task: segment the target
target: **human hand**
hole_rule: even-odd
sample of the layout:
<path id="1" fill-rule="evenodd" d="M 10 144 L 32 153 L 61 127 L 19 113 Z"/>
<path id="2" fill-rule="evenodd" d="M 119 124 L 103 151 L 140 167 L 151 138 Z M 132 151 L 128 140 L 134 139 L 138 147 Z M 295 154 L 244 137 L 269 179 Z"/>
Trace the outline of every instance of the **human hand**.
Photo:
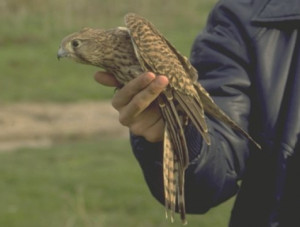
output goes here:
<path id="1" fill-rule="evenodd" d="M 119 120 L 121 124 L 128 127 L 133 134 L 143 137 L 150 142 L 158 142 L 163 140 L 164 124 L 158 104 L 154 101 L 165 88 L 168 84 L 168 79 L 164 76 L 155 76 L 153 73 L 149 72 L 141 75 L 131 81 L 116 92 L 112 100 L 112 105 L 119 113 Z M 113 75 L 105 72 L 97 72 L 94 76 L 96 81 L 104 85 L 117 87 L 120 85 L 114 77 Z"/>

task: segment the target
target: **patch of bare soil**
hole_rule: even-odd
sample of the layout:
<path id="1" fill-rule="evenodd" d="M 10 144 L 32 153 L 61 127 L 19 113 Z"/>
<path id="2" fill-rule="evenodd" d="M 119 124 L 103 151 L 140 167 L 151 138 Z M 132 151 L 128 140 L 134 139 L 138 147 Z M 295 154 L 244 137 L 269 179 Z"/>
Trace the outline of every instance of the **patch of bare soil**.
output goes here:
<path id="1" fill-rule="evenodd" d="M 93 137 L 128 137 L 128 131 L 125 127 L 121 126 L 118 120 L 118 115 L 109 102 L 84 102 L 80 103 L 69 103 L 65 104 L 49 103 L 42 104 L 40 103 L 24 103 L 18 104 L 0 105 L 0 151 L 4 151 L 13 150 L 20 147 L 32 147 L 49 146 L 58 141 L 69 139 L 75 139 Z"/>

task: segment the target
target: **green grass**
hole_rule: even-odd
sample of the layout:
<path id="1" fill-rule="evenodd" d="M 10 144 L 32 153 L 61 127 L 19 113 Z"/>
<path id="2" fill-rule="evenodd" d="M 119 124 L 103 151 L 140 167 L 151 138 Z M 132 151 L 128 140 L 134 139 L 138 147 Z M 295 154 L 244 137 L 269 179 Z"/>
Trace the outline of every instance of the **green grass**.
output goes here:
<path id="1" fill-rule="evenodd" d="M 97 99 L 102 99 L 111 97 L 114 89 L 101 86 L 94 82 L 93 75 L 98 69 L 81 65 L 68 61 L 58 61 L 56 58 L 56 46 L 43 43 L 35 43 L 23 45 L 8 44 L 3 47 L 0 53 L 1 62 L 0 67 L 3 71 L 0 75 L 1 81 L 0 86 L 1 92 L 0 97 L 0 101 L 6 102 L 47 101 L 73 101 Z"/>
<path id="2" fill-rule="evenodd" d="M 64 61 L 58 62 L 56 58 L 57 49 L 62 38 L 71 32 L 77 31 L 85 26 L 107 28 L 123 26 L 123 16 L 128 12 L 136 12 L 146 17 L 153 22 L 166 37 L 184 54 L 188 56 L 194 38 L 204 25 L 209 11 L 217 0 L 162 1 L 158 0 L 131 0 L 127 1 L 117 0 L 71 0 L 55 0 L 49 1 L 27 0 L 8 0 L 0 4 L 0 80 L 0 102 L 55 101 L 59 102 L 98 99 L 105 99 L 112 96 L 112 89 L 104 88 L 94 82 L 92 76 L 97 69 L 92 67 L 77 64 L 72 62 Z"/>
<path id="3" fill-rule="evenodd" d="M 164 209 L 150 194 L 143 179 L 140 169 L 131 152 L 128 142 L 124 140 L 101 140 L 59 144 L 51 148 L 29 149 L 21 149 L 15 152 L 0 153 L 0 226 L 19 227 L 71 227 L 75 226 L 90 227 L 95 226 L 100 227 L 105 226 L 120 227 L 118 226 L 130 227 L 134 226 L 153 227 L 181 226 L 179 219 L 172 225 L 164 219 Z M 210 211 L 205 215 L 188 215 L 189 226 L 196 226 L 209 227 L 214 226 L 223 227 L 227 226 L 232 200 Z"/>
<path id="4" fill-rule="evenodd" d="M 130 150 L 128 142 L 123 140 L 99 140 L 57 144 L 50 148 L 22 149 L 14 152 L 0 153 L 0 226 L 15 227 L 84 227 L 129 226 L 158 227 L 181 226 L 179 221 L 171 225 L 164 219 L 164 208 L 149 193 L 139 167 Z M 60 41 L 64 36 L 85 26 L 108 28 L 123 25 L 123 16 L 128 12 L 137 12 L 152 21 L 157 27 L 184 55 L 188 56 L 195 36 L 203 28 L 209 11 L 217 0 L 162 1 L 158 0 L 53 0 L 49 1 L 29 0 L 8 0 L 0 2 L 0 103 L 25 102 L 64 102 L 106 99 L 112 97 L 113 89 L 101 86 L 94 82 L 92 76 L 97 69 L 67 61 L 57 61 L 56 54 Z M 188 216 L 189 226 L 216 227 L 227 227 L 232 200 L 231 200 L 205 214 Z"/>

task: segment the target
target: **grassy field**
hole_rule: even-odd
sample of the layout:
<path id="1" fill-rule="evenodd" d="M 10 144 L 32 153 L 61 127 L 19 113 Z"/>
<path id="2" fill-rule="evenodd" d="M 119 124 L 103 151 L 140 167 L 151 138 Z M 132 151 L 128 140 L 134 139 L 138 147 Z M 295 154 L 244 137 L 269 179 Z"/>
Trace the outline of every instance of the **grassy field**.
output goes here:
<path id="1" fill-rule="evenodd" d="M 147 189 L 138 165 L 131 153 L 128 142 L 124 140 L 100 140 L 61 144 L 48 149 L 22 149 L 14 152 L 0 153 L 0 226 L 15 227 L 105 227 L 117 227 L 121 226 L 128 227 L 155 227 L 182 226 L 179 220 L 171 224 L 164 219 L 164 207 L 154 200 Z M 213 227 L 211 226 L 225 227 L 229 217 L 229 209 L 232 204 L 232 200 L 217 208 L 213 209 L 204 216 L 188 216 L 189 226 Z"/>
<path id="2" fill-rule="evenodd" d="M 185 1 L 135 0 L 124 1 L 120 0 L 53 0 L 49 1 L 29 0 L 24 1 L 18 0 L 1 0 L 0 5 L 0 88 L 0 102 L 47 101 L 56 101 L 60 102 L 69 101 L 87 100 L 112 97 L 112 89 L 100 87 L 93 81 L 92 75 L 98 69 L 65 61 L 57 62 L 56 55 L 61 39 L 68 34 L 87 26 L 92 27 L 111 28 L 123 25 L 123 16 L 128 12 L 136 12 L 146 17 L 153 22 L 168 39 L 185 55 L 189 55 L 191 45 L 196 35 L 203 27 L 209 11 L 217 0 L 189 0 Z"/>
<path id="3" fill-rule="evenodd" d="M 148 191 L 137 163 L 131 153 L 128 141 L 113 138 L 104 140 L 62 141 L 50 148 L 22 149 L 12 152 L 0 152 L 0 226 L 15 227 L 72 227 L 133 226 L 154 227 L 181 226 L 179 221 L 172 225 L 164 220 L 164 208 L 155 201 Z M 188 56 L 191 45 L 197 33 L 203 28 L 209 11 L 217 0 L 189 0 L 185 1 L 151 0 L 53 0 L 49 1 L 27 0 L 1 0 L 0 8 L 0 112 L 2 103 L 29 102 L 75 102 L 85 100 L 107 99 L 113 95 L 113 89 L 100 86 L 93 81 L 92 75 L 98 69 L 65 61 L 57 62 L 56 54 L 60 41 L 64 36 L 85 26 L 109 28 L 123 25 L 123 16 L 128 12 L 136 12 L 150 19 L 169 40 L 184 54 Z M 232 200 L 204 215 L 188 216 L 189 226 L 209 227 L 214 226 L 223 227 L 227 226 Z"/>

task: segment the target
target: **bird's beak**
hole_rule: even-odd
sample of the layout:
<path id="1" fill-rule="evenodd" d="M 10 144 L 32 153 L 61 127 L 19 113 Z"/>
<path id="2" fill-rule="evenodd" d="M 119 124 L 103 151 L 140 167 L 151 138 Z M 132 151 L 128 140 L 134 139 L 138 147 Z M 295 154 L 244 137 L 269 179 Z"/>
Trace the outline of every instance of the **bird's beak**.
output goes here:
<path id="1" fill-rule="evenodd" d="M 57 53 L 57 57 L 59 61 L 61 57 L 62 58 L 69 56 L 68 55 L 68 53 L 61 47 L 60 47 Z"/>

